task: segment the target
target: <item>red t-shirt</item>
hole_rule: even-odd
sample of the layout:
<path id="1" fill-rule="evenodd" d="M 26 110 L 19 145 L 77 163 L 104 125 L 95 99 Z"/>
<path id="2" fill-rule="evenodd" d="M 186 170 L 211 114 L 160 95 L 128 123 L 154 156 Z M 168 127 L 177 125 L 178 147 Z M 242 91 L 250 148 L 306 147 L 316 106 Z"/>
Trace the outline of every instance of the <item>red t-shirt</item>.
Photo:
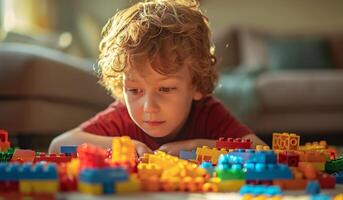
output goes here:
<path id="1" fill-rule="evenodd" d="M 192 139 L 217 139 L 220 137 L 229 137 L 236 138 L 245 136 L 246 134 L 253 133 L 251 130 L 242 124 L 232 116 L 220 101 L 211 96 L 210 96 L 198 101 L 194 101 L 188 118 L 184 126 L 173 141 Z M 157 143 L 154 138 L 148 135 L 135 124 L 129 115 L 126 107 L 121 103 L 115 102 L 106 109 L 87 121 L 81 124 L 80 127 L 83 131 L 99 135 L 108 136 L 129 136 L 133 139 L 140 141 L 144 143 L 153 150 L 158 149 L 162 144 Z"/>

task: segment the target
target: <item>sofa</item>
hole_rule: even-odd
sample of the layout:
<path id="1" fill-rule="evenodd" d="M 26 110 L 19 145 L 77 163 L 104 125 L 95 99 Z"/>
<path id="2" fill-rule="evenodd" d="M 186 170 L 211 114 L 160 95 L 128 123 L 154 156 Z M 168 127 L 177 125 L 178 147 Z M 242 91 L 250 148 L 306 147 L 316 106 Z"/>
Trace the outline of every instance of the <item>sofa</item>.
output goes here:
<path id="1" fill-rule="evenodd" d="M 56 135 L 75 127 L 81 123 L 106 107 L 113 100 L 97 82 L 97 78 L 94 69 L 95 61 L 80 59 L 58 51 L 44 47 L 30 44 L 9 43 L 1 42 L 0 47 L 0 129 L 5 129 L 9 131 L 11 136 L 16 135 Z"/>
<path id="2" fill-rule="evenodd" d="M 305 135 L 325 135 L 324 139 L 330 136 L 335 137 L 343 132 L 343 34 L 318 32 L 314 33 L 290 33 L 262 30 L 254 28 L 238 27 L 214 35 L 214 42 L 216 46 L 216 54 L 220 71 L 219 85 L 215 93 L 234 114 L 257 133 L 261 135 L 270 135 L 274 132 L 294 132 Z"/>

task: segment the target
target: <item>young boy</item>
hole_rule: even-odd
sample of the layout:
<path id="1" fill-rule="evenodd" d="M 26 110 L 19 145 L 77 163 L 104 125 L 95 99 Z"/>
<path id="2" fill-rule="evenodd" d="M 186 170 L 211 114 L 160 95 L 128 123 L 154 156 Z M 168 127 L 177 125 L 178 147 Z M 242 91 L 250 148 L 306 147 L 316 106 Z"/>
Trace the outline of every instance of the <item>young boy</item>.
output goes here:
<path id="1" fill-rule="evenodd" d="M 252 131 L 240 123 L 224 108 L 223 104 L 211 96 L 217 81 L 217 74 L 215 66 L 215 57 L 211 51 L 210 34 L 207 18 L 202 14 L 195 1 L 153 0 L 139 3 L 127 9 L 120 11 L 108 21 L 103 30 L 100 44 L 99 71 L 100 81 L 110 92 L 116 101 L 105 110 L 76 128 L 65 133 L 55 138 L 50 145 L 49 152 L 58 152 L 61 145 L 77 145 L 86 142 L 102 146 L 106 148 L 111 147 L 112 138 L 127 135 L 134 140 L 138 155 L 158 149 L 177 156 L 180 150 L 188 150 L 205 145 L 214 147 L 216 140 L 220 137 L 239 137 L 251 139 L 254 144 L 265 144 Z"/>

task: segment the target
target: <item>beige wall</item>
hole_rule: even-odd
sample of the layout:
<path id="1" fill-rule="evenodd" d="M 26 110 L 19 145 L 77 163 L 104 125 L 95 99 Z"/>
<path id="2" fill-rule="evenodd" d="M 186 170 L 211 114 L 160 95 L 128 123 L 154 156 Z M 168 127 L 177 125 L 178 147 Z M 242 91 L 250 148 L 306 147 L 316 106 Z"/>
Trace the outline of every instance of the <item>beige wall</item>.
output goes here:
<path id="1" fill-rule="evenodd" d="M 343 0 L 202 0 L 201 2 L 204 13 L 210 18 L 211 27 L 214 32 L 239 24 L 240 25 L 256 27 L 282 31 L 287 30 L 316 31 L 343 31 Z"/>

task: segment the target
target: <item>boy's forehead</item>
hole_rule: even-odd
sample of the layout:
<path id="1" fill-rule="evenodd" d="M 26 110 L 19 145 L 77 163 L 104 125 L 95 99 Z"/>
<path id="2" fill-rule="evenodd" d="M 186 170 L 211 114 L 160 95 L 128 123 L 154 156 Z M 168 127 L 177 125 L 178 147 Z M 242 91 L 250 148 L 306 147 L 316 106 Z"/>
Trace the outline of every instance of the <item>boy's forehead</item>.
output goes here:
<path id="1" fill-rule="evenodd" d="M 186 73 L 182 70 L 179 70 L 178 72 L 171 74 L 164 75 L 156 71 L 150 67 L 149 67 L 142 70 L 137 70 L 132 68 L 124 73 L 124 79 L 127 80 L 135 81 L 144 79 L 155 80 L 161 81 L 169 79 L 177 79 L 181 80 L 185 79 L 185 77 Z"/>

